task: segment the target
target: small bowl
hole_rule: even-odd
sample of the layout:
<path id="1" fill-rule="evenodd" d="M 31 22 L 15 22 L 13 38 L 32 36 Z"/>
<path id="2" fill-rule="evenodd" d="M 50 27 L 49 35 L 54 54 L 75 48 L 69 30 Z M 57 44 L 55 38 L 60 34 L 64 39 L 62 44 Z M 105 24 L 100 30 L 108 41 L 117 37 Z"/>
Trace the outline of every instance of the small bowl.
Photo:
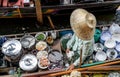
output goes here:
<path id="1" fill-rule="evenodd" d="M 96 51 L 96 52 L 100 50 L 103 50 L 104 48 L 104 46 L 100 43 L 95 43 L 94 46 L 94 51 Z"/>
<path id="2" fill-rule="evenodd" d="M 47 58 L 48 56 L 48 52 L 46 51 L 39 51 L 36 56 L 37 56 L 37 59 L 39 59 L 44 56 L 45 57 Z"/>
<path id="3" fill-rule="evenodd" d="M 100 37 L 100 41 L 103 45 L 104 43 L 104 42 L 112 37 L 112 36 L 109 31 L 103 31 Z"/>
<path id="4" fill-rule="evenodd" d="M 120 42 L 120 34 L 114 34 L 112 35 L 112 39 L 113 39 L 118 42 Z"/>
<path id="5" fill-rule="evenodd" d="M 107 58 L 107 56 L 105 52 L 101 51 L 102 52 L 97 52 L 95 56 L 95 59 L 98 61 L 105 61 Z"/>
<path id="6" fill-rule="evenodd" d="M 40 58 L 38 62 L 38 67 L 42 69 L 44 69 L 48 68 L 48 67 L 50 63 L 49 59 L 48 61 L 48 65 L 46 66 L 42 66 L 40 63 Z"/>
<path id="7" fill-rule="evenodd" d="M 40 51 L 42 51 L 46 49 L 47 47 L 47 43 L 43 41 L 39 41 L 36 45 L 35 48 Z"/>
<path id="8" fill-rule="evenodd" d="M 40 32 L 36 34 L 35 37 L 37 41 L 42 41 L 46 39 L 46 35 L 42 32 Z"/>
<path id="9" fill-rule="evenodd" d="M 110 38 L 111 39 L 106 40 L 104 44 L 105 47 L 110 48 L 114 48 L 116 45 L 116 43 L 114 39 Z"/>
<path id="10" fill-rule="evenodd" d="M 115 48 L 119 53 L 120 51 L 120 43 L 118 43 Z"/>
<path id="11" fill-rule="evenodd" d="M 118 54 L 116 50 L 114 49 L 107 49 L 106 53 L 108 57 L 108 59 L 112 60 L 117 58 Z"/>

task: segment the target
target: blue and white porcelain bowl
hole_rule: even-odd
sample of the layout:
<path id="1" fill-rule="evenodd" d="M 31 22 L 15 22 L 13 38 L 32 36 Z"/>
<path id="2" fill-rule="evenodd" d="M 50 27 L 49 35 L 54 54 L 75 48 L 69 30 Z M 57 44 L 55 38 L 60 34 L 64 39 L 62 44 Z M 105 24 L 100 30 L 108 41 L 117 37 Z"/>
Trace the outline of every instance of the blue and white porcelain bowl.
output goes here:
<path id="1" fill-rule="evenodd" d="M 109 60 L 112 60 L 117 58 L 118 54 L 116 50 L 114 49 L 107 49 L 106 53 Z"/>
<path id="2" fill-rule="evenodd" d="M 112 36 L 112 40 L 113 38 L 116 42 L 120 43 L 120 34 L 113 34 Z"/>
<path id="3" fill-rule="evenodd" d="M 119 53 L 120 51 L 120 43 L 118 43 L 115 48 Z"/>
<path id="4" fill-rule="evenodd" d="M 104 44 L 105 47 L 108 48 L 115 48 L 116 44 L 116 41 L 114 39 L 110 38 L 106 40 Z"/>
<path id="5" fill-rule="evenodd" d="M 103 31 L 100 38 L 100 41 L 103 45 L 105 41 L 111 38 L 112 35 L 111 34 L 109 31 Z"/>
<path id="6" fill-rule="evenodd" d="M 97 52 L 97 51 L 105 49 L 104 48 L 104 46 L 100 43 L 95 43 L 94 46 L 94 51 Z"/>
<path id="7" fill-rule="evenodd" d="M 113 72 L 109 73 L 108 77 L 120 77 L 120 73 L 116 72 Z"/>
<path id="8" fill-rule="evenodd" d="M 105 61 L 107 58 L 107 56 L 105 52 L 101 51 L 99 52 L 97 52 L 95 56 L 95 60 L 98 61 Z"/>

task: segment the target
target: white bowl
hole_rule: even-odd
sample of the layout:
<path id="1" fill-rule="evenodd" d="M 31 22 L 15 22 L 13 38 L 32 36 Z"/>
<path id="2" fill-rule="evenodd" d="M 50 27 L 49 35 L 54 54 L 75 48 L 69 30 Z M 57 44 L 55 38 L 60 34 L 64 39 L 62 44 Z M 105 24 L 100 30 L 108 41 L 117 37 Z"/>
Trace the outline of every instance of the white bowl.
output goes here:
<path id="1" fill-rule="evenodd" d="M 36 45 L 35 48 L 40 51 L 42 51 L 46 49 L 47 47 L 47 43 L 43 41 L 39 41 Z"/>
<path id="2" fill-rule="evenodd" d="M 38 62 L 38 67 L 42 69 L 44 69 L 48 68 L 48 67 L 50 63 L 49 59 L 48 61 L 48 66 L 42 67 L 44 66 L 41 66 L 40 62 L 40 58 Z"/>
<path id="3" fill-rule="evenodd" d="M 42 41 L 46 39 L 46 35 L 42 32 L 40 32 L 36 34 L 35 37 L 37 41 Z M 37 38 L 39 35 L 43 35 L 45 37 L 42 39 L 38 40 Z"/>
<path id="4" fill-rule="evenodd" d="M 48 52 L 46 51 L 39 51 L 36 56 L 37 56 L 37 59 L 39 59 L 44 56 L 45 57 L 47 58 L 48 56 Z"/>
<path id="5" fill-rule="evenodd" d="M 118 42 L 120 42 L 120 34 L 114 34 L 112 35 L 112 39 L 113 39 Z"/>
<path id="6" fill-rule="evenodd" d="M 111 39 L 106 40 L 104 44 L 106 46 L 104 47 L 110 48 L 114 48 L 116 45 L 116 43 L 114 39 L 110 38 Z"/>
<path id="7" fill-rule="evenodd" d="M 100 43 L 95 43 L 94 46 L 94 51 L 96 51 L 96 52 L 100 50 L 103 50 L 104 48 L 104 46 Z"/>
<path id="8" fill-rule="evenodd" d="M 95 56 L 95 59 L 98 61 L 105 61 L 107 58 L 107 56 L 105 52 L 101 51 L 102 52 L 97 52 Z"/>
<path id="9" fill-rule="evenodd" d="M 108 58 L 109 59 L 111 59 L 109 60 L 117 58 L 118 54 L 116 50 L 114 49 L 109 49 L 106 51 Z M 113 51 L 113 55 L 112 53 Z"/>

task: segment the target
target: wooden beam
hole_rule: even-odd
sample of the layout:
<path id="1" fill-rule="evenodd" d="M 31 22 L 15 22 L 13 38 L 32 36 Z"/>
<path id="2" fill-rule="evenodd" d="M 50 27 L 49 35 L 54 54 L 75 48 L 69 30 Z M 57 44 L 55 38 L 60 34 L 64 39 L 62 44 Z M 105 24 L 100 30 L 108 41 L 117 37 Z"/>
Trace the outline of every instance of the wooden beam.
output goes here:
<path id="1" fill-rule="evenodd" d="M 19 14 L 20 18 L 22 18 L 21 12 L 19 8 L 17 8 L 17 10 Z"/>
<path id="2" fill-rule="evenodd" d="M 115 61 L 102 64 L 89 67 L 81 68 L 76 69 L 74 70 L 81 71 L 93 70 L 99 67 L 107 66 L 116 64 L 120 63 L 120 60 L 116 61 Z M 49 74 L 49 77 L 56 76 L 58 76 L 71 73 L 73 70 L 69 70 L 71 71 L 65 71 L 52 74 Z M 115 69 L 117 68 L 111 68 L 108 70 L 120 70 L 120 68 Z"/>
<path id="3" fill-rule="evenodd" d="M 55 28 L 55 27 L 50 16 L 48 15 L 47 16 L 48 20 L 49 20 L 50 25 L 54 30 Z"/>
<path id="4" fill-rule="evenodd" d="M 43 19 L 41 6 L 41 0 L 35 0 L 36 13 L 38 22 L 41 24 L 43 24 Z"/>

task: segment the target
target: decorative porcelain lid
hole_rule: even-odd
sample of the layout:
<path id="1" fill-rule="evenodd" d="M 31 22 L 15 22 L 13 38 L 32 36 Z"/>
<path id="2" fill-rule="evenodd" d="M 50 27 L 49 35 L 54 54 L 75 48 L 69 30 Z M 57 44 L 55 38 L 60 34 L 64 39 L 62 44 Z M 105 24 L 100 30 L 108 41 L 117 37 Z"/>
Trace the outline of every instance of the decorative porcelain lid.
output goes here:
<path id="1" fill-rule="evenodd" d="M 37 66 L 37 59 L 34 55 L 30 54 L 27 54 L 23 57 L 22 58 L 19 63 L 20 68 L 26 71 L 30 71 L 34 70 Z"/>
<path id="2" fill-rule="evenodd" d="M 22 47 L 20 42 L 18 40 L 12 39 L 7 41 L 2 45 L 2 51 L 5 55 L 10 56 L 14 56 L 18 55 L 21 51 Z"/>

